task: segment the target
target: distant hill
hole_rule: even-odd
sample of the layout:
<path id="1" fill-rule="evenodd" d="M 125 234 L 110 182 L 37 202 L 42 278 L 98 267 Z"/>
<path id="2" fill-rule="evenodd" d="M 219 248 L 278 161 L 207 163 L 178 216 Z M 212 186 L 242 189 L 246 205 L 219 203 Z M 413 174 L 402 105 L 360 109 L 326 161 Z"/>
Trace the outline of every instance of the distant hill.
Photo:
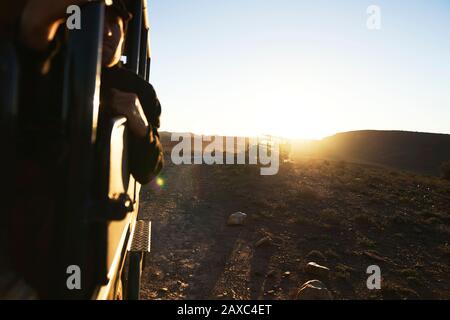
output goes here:
<path id="1" fill-rule="evenodd" d="M 293 141 L 291 157 L 306 156 L 361 163 L 380 165 L 423 174 L 440 175 L 440 165 L 445 161 L 450 160 L 450 134 L 423 133 L 419 132 L 363 130 L 339 133 L 319 141 L 309 140 L 301 140 Z M 171 142 L 170 132 L 160 132 L 161 140 L 166 148 L 166 152 L 179 142 Z M 210 142 L 204 142 L 204 146 Z"/>
<path id="2" fill-rule="evenodd" d="M 439 168 L 442 162 L 450 159 L 450 135 L 446 134 L 440 134 L 400 131 L 380 131 L 369 130 L 365 131 L 356 131 L 340 133 L 326 138 L 318 142 L 314 149 L 322 156 L 337 159 L 359 162 L 378 164 L 404 170 L 427 174 L 435 175 L 439 174 Z"/>

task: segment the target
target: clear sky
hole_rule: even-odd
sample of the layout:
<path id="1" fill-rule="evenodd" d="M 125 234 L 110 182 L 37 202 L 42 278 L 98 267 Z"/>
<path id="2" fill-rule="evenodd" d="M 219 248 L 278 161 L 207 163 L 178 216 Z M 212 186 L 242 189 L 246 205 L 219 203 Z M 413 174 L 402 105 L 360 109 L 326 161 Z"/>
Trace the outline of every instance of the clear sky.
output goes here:
<path id="1" fill-rule="evenodd" d="M 151 80 L 157 91 L 163 107 L 162 130 L 173 131 L 185 131 L 208 134 L 245 135 L 270 134 L 295 138 L 320 138 L 337 132 L 364 129 L 387 129 L 450 133 L 450 0 L 373 0 L 311 1 L 285 0 L 150 0 L 149 5 L 151 24 L 152 67 Z M 366 12 L 369 5 L 378 5 L 381 9 L 381 30 L 369 30 L 365 24 L 369 16 Z"/>

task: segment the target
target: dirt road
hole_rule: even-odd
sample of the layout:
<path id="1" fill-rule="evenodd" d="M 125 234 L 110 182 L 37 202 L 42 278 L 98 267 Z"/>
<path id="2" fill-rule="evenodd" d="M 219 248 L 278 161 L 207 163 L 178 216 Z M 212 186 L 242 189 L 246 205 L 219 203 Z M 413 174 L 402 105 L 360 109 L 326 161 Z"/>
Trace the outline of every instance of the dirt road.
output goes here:
<path id="1" fill-rule="evenodd" d="M 246 226 L 227 227 L 227 219 L 230 213 L 244 209 L 249 206 L 243 205 L 246 195 L 242 194 L 237 197 L 230 189 L 229 199 L 213 175 L 214 170 L 197 166 L 173 166 L 166 169 L 164 175 L 165 186 L 161 191 L 155 191 L 155 187 L 149 187 L 143 191 L 141 207 L 143 217 L 153 220 L 152 253 L 148 259 L 143 278 L 143 297 L 150 299 L 160 298 L 167 299 L 206 299 L 211 298 L 258 299 L 270 296 L 287 299 L 287 291 L 276 286 L 278 270 L 274 271 L 270 266 L 272 261 L 276 261 L 275 250 L 282 246 L 286 247 L 290 237 L 288 231 L 270 245 L 255 248 L 255 243 L 270 233 L 250 216 Z M 285 288 L 296 287 L 296 283 L 286 277 L 283 281 Z M 295 265 L 295 257 L 291 257 L 293 266 Z"/>

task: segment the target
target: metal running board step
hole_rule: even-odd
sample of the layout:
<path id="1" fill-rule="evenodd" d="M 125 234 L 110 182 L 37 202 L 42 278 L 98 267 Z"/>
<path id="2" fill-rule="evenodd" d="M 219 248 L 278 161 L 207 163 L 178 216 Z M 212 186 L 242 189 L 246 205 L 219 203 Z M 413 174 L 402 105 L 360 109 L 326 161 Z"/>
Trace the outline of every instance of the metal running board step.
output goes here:
<path id="1" fill-rule="evenodd" d="M 129 252 L 150 252 L 151 246 L 151 221 L 141 220 L 137 220 L 135 224 L 132 241 Z"/>
<path id="2" fill-rule="evenodd" d="M 129 251 L 129 265 L 127 286 L 126 293 L 127 291 L 126 297 L 130 300 L 139 300 L 140 296 L 141 275 L 143 268 L 143 264 L 145 264 L 145 255 L 150 252 L 151 244 L 151 222 L 144 220 L 137 220 L 134 227 L 133 234 Z"/>

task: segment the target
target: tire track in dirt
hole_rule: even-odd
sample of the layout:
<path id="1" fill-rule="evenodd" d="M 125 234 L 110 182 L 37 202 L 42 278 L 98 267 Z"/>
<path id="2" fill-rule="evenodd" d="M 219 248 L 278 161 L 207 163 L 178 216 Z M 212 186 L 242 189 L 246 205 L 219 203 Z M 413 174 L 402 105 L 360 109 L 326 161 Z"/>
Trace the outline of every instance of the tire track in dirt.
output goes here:
<path id="1" fill-rule="evenodd" d="M 264 292 L 269 291 L 277 280 L 274 276 L 264 277 L 271 272 L 270 265 L 277 247 L 272 246 L 256 251 L 253 244 L 264 235 L 264 231 L 254 221 L 240 227 L 229 227 L 226 223 L 229 214 L 243 207 L 240 199 L 227 199 L 227 195 L 217 188 L 216 181 L 211 170 L 202 166 L 168 166 L 162 175 L 166 183 L 165 189 L 154 191 L 154 186 L 145 188 L 141 196 L 141 217 L 152 221 L 152 252 L 147 258 L 143 275 L 142 298 L 147 299 L 231 299 L 260 299 L 265 297 Z M 217 201 L 218 196 L 222 201 Z"/>

